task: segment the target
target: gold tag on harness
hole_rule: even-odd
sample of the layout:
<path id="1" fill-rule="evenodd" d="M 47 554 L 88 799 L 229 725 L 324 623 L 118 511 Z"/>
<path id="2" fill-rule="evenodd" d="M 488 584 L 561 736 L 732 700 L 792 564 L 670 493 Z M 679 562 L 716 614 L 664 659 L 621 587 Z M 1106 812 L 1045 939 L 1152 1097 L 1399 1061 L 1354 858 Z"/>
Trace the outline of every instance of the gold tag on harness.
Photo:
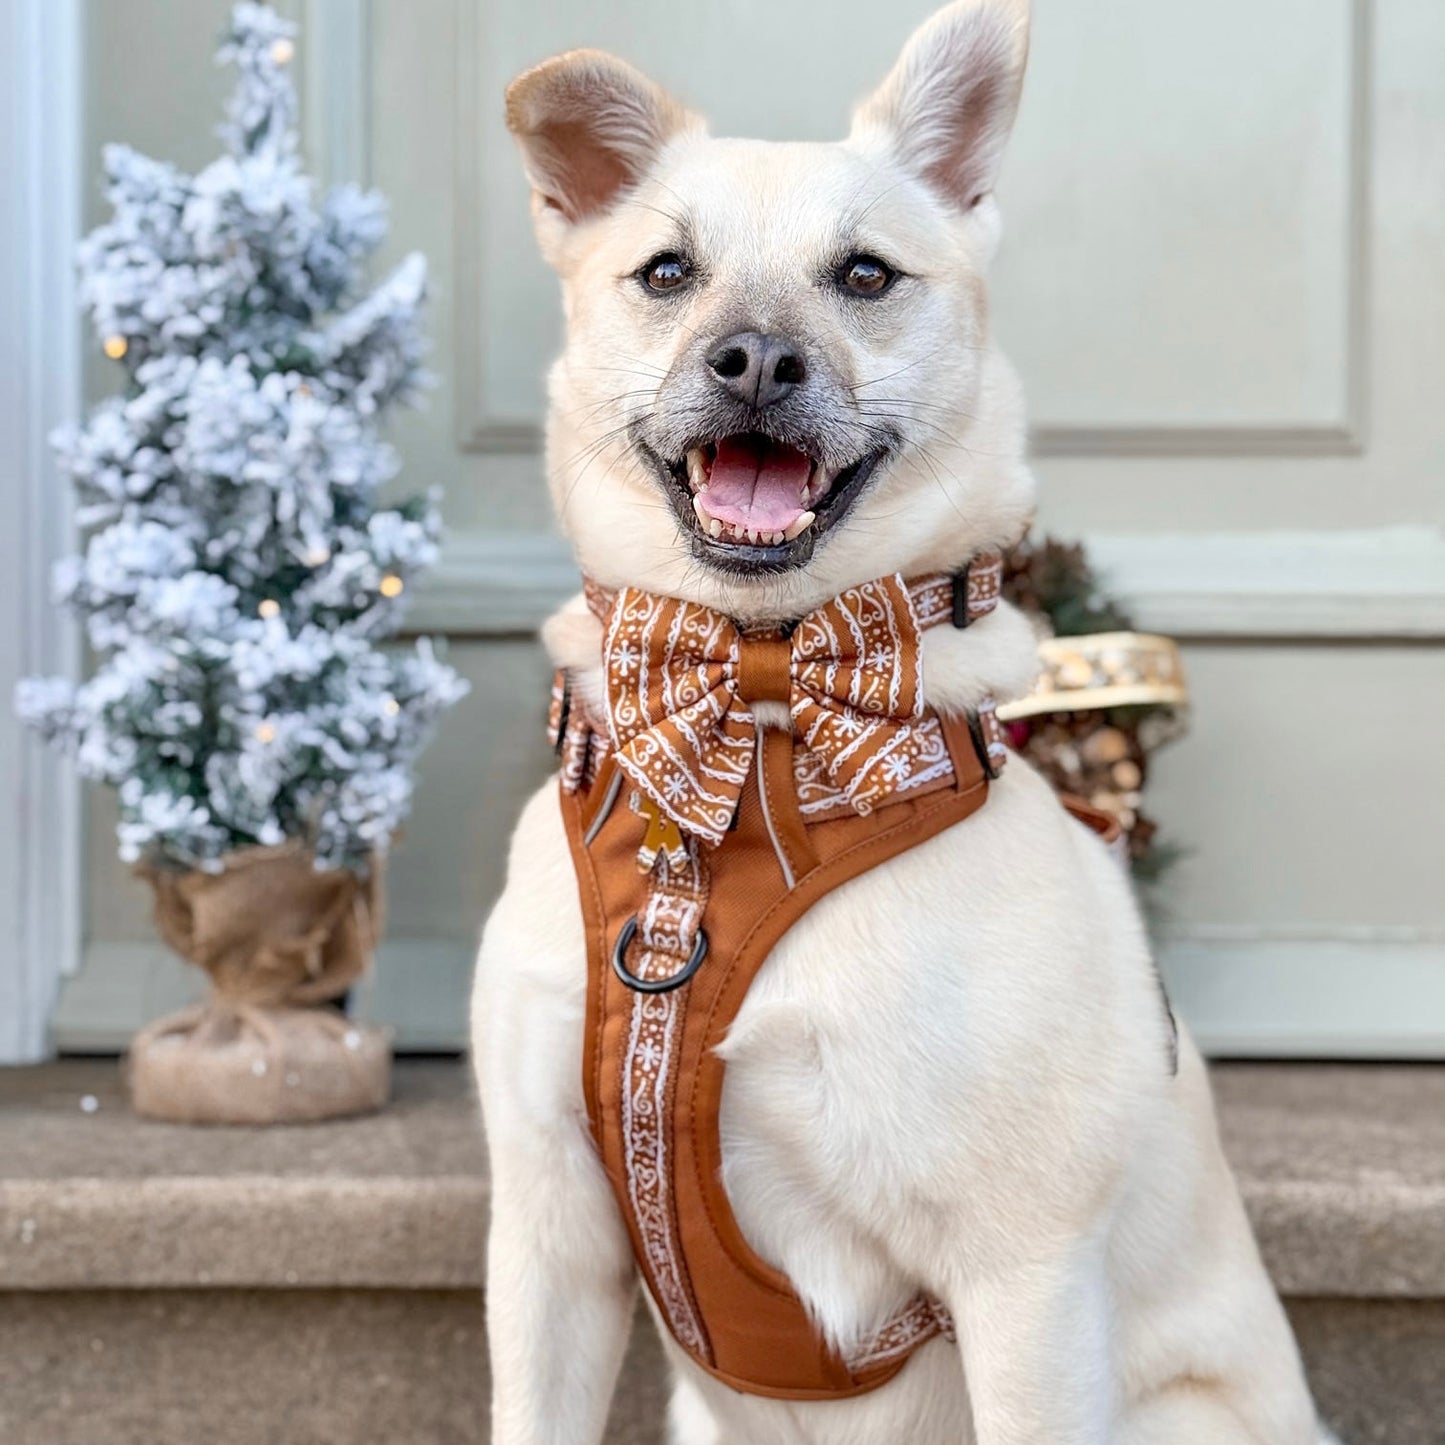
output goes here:
<path id="1" fill-rule="evenodd" d="M 643 872 L 650 872 L 660 854 L 665 855 L 674 866 L 681 867 L 686 859 L 686 849 L 680 829 L 675 821 L 664 814 L 658 804 L 649 796 L 633 790 L 630 799 L 631 809 L 647 821 L 647 829 L 637 855 L 638 869 Z"/>

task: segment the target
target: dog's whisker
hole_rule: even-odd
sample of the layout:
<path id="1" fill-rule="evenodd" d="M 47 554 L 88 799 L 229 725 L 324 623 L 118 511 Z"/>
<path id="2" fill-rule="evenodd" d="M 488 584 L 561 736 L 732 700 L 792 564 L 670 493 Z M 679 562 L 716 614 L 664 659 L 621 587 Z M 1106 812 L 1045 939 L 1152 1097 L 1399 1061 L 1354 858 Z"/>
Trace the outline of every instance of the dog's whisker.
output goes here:
<path id="1" fill-rule="evenodd" d="M 626 441 L 636 420 L 630 419 L 606 431 L 571 456 L 558 463 L 559 474 L 568 478 L 568 483 L 559 504 L 559 510 L 566 511 L 575 493 L 577 487 L 593 465 L 611 445 Z"/>
<path id="2" fill-rule="evenodd" d="M 849 388 L 853 392 L 861 391 L 908 372 L 934 359 L 947 349 L 961 347 L 962 343 L 951 343 L 947 346 L 941 345 L 901 367 L 875 378 L 856 384 Z"/>
<path id="3" fill-rule="evenodd" d="M 561 414 L 587 422 L 594 420 L 600 415 L 635 404 L 637 398 L 645 398 L 649 401 L 655 401 L 657 394 L 655 387 L 622 393 L 603 399 L 584 411 L 575 409 Z"/>
<path id="4" fill-rule="evenodd" d="M 649 369 L 638 367 L 606 366 L 590 366 L 577 369 L 592 372 L 618 374 L 641 377 L 648 380 L 659 382 L 666 380 L 666 373 L 660 370 L 654 371 Z"/>

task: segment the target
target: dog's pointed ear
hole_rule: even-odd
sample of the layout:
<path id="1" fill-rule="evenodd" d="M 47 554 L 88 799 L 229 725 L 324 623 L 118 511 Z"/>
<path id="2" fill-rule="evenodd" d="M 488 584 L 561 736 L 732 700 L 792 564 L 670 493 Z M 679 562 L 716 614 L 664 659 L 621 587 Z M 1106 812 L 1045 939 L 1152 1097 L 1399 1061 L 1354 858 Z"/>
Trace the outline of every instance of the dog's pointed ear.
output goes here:
<path id="1" fill-rule="evenodd" d="M 868 145 L 882 144 L 957 206 L 968 210 L 991 193 L 1017 107 L 1028 52 L 1029 0 L 958 0 L 931 17 L 909 39 L 896 65 L 880 87 L 854 111 L 852 140 Z"/>
<path id="2" fill-rule="evenodd" d="M 524 167 L 534 192 L 534 210 L 545 249 L 549 234 L 600 213 L 641 178 L 667 142 L 684 131 L 702 128 L 702 121 L 638 71 L 603 51 L 575 50 L 553 58 L 519 75 L 506 91 L 506 121 L 522 152 Z"/>

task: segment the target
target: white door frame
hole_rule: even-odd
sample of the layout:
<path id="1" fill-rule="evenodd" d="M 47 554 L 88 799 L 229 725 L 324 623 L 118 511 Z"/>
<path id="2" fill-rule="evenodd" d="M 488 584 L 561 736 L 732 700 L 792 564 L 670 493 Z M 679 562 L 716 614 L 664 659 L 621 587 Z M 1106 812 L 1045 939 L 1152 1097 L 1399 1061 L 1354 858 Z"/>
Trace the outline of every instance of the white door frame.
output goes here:
<path id="1" fill-rule="evenodd" d="M 77 416 L 81 403 L 79 326 L 76 313 L 72 255 L 80 224 L 82 81 L 79 0 L 9 0 L 0 10 L 0 1064 L 36 1061 L 49 1052 L 50 1019 L 60 980 L 78 965 L 82 928 L 82 834 L 80 788 L 69 761 L 51 753 L 15 719 L 11 697 L 17 679 L 34 672 L 77 676 L 81 659 L 77 628 L 51 604 L 49 577 L 53 560 L 74 545 L 70 493 L 51 456 L 47 438 L 54 425 Z"/>

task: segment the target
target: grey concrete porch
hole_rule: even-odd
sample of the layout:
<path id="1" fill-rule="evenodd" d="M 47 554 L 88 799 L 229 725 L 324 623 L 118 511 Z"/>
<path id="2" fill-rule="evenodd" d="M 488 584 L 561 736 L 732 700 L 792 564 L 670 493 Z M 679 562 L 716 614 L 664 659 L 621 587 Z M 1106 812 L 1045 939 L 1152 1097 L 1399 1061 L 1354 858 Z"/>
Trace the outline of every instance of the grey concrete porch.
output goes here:
<path id="1" fill-rule="evenodd" d="M 410 1062 L 399 1067 L 394 1107 L 372 1119 L 280 1130 L 195 1130 L 141 1122 L 127 1111 L 114 1061 L 75 1061 L 0 1074 L 0 1440 L 7 1445 L 341 1445 L 469 1445 L 486 1440 L 486 1377 L 481 1265 L 488 1199 L 484 1159 L 466 1072 L 457 1062 Z M 1267 1262 L 1288 1301 L 1321 1403 L 1349 1445 L 1439 1445 L 1445 1438 L 1445 1067 L 1224 1065 L 1215 1072 L 1224 1131 Z M 614 1410 L 609 1445 L 654 1445 L 666 1383 L 650 1327 L 640 1322 Z"/>

